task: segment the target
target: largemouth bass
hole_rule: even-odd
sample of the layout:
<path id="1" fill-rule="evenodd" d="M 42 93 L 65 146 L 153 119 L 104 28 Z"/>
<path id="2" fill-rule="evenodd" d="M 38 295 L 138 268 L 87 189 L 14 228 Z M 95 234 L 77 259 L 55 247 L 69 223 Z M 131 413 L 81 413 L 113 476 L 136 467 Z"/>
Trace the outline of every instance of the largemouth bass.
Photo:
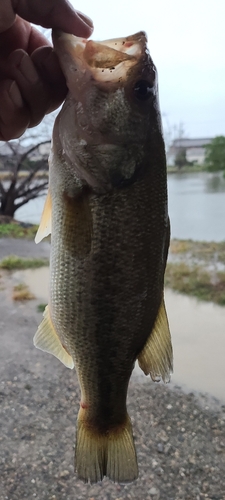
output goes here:
<path id="1" fill-rule="evenodd" d="M 145 375 L 150 374 L 153 380 L 168 380 L 172 366 L 172 348 L 164 301 L 164 278 L 170 235 L 167 200 L 166 163 L 158 99 L 157 73 L 149 53 L 145 33 L 141 32 L 129 37 L 101 42 L 89 41 L 56 31 L 53 37 L 54 46 L 67 81 L 69 92 L 63 107 L 55 121 L 49 167 L 49 190 L 36 242 L 52 231 L 50 301 L 34 339 L 36 347 L 53 354 L 71 369 L 75 366 L 81 389 L 81 400 L 77 426 L 75 465 L 78 477 L 85 481 L 98 482 L 105 476 L 116 482 L 131 482 L 139 475 L 130 419 L 127 412 L 126 403 L 128 384 L 136 358 Z"/>

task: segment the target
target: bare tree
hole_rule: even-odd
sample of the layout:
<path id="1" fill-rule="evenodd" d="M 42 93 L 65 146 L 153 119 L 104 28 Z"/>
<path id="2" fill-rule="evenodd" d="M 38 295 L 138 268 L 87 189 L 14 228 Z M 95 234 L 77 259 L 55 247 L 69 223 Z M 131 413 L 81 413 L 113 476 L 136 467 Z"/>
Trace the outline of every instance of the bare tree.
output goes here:
<path id="1" fill-rule="evenodd" d="M 185 126 L 183 122 L 179 122 L 178 124 L 172 124 L 169 119 L 167 113 L 162 113 L 163 128 L 164 132 L 164 137 L 166 153 L 168 153 L 171 146 L 173 145 L 174 141 L 182 140 L 187 135 L 185 130 Z"/>
<path id="2" fill-rule="evenodd" d="M 17 210 L 31 200 L 41 196 L 47 191 L 48 183 L 48 159 L 50 148 L 52 128 L 57 111 L 45 117 L 41 124 L 33 129 L 28 129 L 22 137 L 16 140 L 0 143 L 0 216 L 7 216 L 13 218 Z"/>
<path id="3" fill-rule="evenodd" d="M 11 151 L 11 152 L 4 164 L 7 174 L 7 181 L 0 180 L 0 215 L 14 217 L 16 210 L 30 201 L 43 194 L 48 185 L 48 178 L 41 179 L 36 177 L 37 172 L 41 170 L 46 170 L 47 164 L 47 157 L 41 157 L 40 150 L 41 146 L 51 143 L 47 140 L 26 148 L 26 150 L 22 151 L 20 141 L 16 141 L 13 143 L 8 142 L 7 144 Z M 37 159 L 33 156 L 35 152 L 39 152 Z M 23 176 L 19 176 L 21 171 L 23 171 Z"/>

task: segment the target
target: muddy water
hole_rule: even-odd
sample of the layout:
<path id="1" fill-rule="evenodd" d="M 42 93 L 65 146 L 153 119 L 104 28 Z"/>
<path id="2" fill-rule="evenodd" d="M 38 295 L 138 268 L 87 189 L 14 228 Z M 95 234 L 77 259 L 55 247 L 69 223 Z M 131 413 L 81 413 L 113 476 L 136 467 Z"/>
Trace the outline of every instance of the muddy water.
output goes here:
<path id="1" fill-rule="evenodd" d="M 172 382 L 190 390 L 196 390 L 202 392 L 206 392 L 225 402 L 225 308 L 209 303 L 200 302 L 193 298 L 178 294 L 170 290 L 166 290 L 165 297 L 173 343 L 174 355 L 174 373 L 172 377 Z M 47 303 L 48 299 L 48 278 L 49 272 L 48 267 L 34 270 L 18 271 L 15 275 L 17 280 L 25 282 L 37 298 L 43 303 Z M 140 369 L 136 367 L 134 372 L 142 376 Z"/>
<path id="2" fill-rule="evenodd" d="M 208 392 L 216 397 L 225 401 L 225 308 L 211 303 L 197 301 L 196 299 L 167 290 L 166 293 L 166 303 L 173 342 L 174 354 L 174 374 L 172 378 L 174 383 L 184 384 L 189 388 L 199 391 Z"/>
<path id="3" fill-rule="evenodd" d="M 30 270 L 32 269 L 27 269 L 22 271 L 18 271 L 14 273 L 14 277 L 16 281 L 25 283 L 27 285 L 37 299 L 38 298 L 43 304 L 48 302 L 48 294 L 49 272 L 49 267 L 42 267 L 36 269 Z"/>

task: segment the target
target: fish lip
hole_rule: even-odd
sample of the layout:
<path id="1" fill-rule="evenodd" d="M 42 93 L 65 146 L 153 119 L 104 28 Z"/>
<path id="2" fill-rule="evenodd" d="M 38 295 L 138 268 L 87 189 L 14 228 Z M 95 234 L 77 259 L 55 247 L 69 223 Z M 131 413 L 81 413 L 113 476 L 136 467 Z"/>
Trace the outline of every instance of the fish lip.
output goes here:
<path id="1" fill-rule="evenodd" d="M 62 31 L 62 30 L 54 28 L 52 31 L 52 38 L 54 47 L 56 46 L 57 42 L 60 38 L 69 39 L 74 41 L 74 43 L 81 42 L 81 41 L 85 44 L 89 42 L 96 43 L 100 45 L 112 48 L 112 44 L 115 50 L 119 51 L 119 46 L 129 49 L 132 43 L 132 42 L 141 43 L 146 46 L 148 42 L 147 34 L 145 31 L 141 31 L 129 36 L 104 40 L 95 42 L 93 40 L 89 39 L 82 38 Z"/>

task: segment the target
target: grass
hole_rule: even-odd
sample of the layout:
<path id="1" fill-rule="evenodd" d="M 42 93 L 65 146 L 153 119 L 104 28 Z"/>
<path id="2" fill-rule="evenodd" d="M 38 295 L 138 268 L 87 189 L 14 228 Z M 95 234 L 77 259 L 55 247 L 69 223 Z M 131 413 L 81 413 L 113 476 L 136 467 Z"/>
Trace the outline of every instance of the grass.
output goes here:
<path id="1" fill-rule="evenodd" d="M 210 301 L 225 306 L 225 242 L 204 242 L 189 240 L 179 240 L 175 239 L 171 241 L 169 259 L 167 266 L 165 278 L 165 285 L 179 292 L 193 296 L 201 300 Z"/>
<path id="2" fill-rule="evenodd" d="M 29 258 L 31 259 L 23 258 L 19 257 L 15 255 L 11 255 L 7 257 L 6 257 L 0 261 L 0 268 L 3 269 L 11 271 L 12 270 L 17 270 L 26 269 L 37 268 L 49 265 L 49 261 L 47 259 Z"/>
<path id="3" fill-rule="evenodd" d="M 27 285 L 26 285 L 22 283 L 21 284 L 15 285 L 13 289 L 13 293 L 12 296 L 13 300 L 18 301 L 22 301 L 31 300 L 35 298 L 35 297 L 30 291 Z"/>
<path id="4" fill-rule="evenodd" d="M 174 255 L 183 254 L 187 254 L 189 258 L 201 260 L 207 263 L 211 261 L 215 262 L 216 261 L 220 263 L 225 264 L 225 241 L 219 242 L 210 242 L 187 240 L 182 240 L 172 239 L 170 246 L 170 253 Z"/>
<path id="5" fill-rule="evenodd" d="M 37 310 L 37 311 L 43 313 L 45 310 L 47 304 L 44 304 L 40 303 L 39 305 L 38 303 Z"/>
<path id="6" fill-rule="evenodd" d="M 34 240 L 38 227 L 38 225 L 33 225 L 28 227 L 24 227 L 14 221 L 10 222 L 12 223 L 4 223 L 0 224 L 0 238 L 4 237 L 21 238 L 30 239 Z"/>
<path id="7" fill-rule="evenodd" d="M 169 165 L 167 166 L 167 170 L 168 174 L 179 173 L 179 174 L 188 173 L 195 173 L 205 171 L 207 170 L 205 165 L 193 164 L 195 165 L 186 165 L 184 166 L 180 169 L 178 169 L 178 167 L 173 165 Z"/>

